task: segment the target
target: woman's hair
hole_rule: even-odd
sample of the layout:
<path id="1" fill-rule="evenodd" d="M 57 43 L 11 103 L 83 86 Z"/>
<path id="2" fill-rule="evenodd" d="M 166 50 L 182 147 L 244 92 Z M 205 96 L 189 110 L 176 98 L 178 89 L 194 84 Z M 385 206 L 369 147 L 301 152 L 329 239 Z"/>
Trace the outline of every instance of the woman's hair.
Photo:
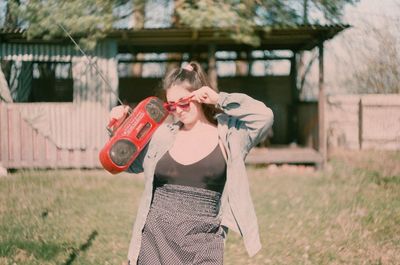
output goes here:
<path id="1" fill-rule="evenodd" d="M 173 69 L 167 73 L 162 82 L 162 88 L 160 92 L 160 97 L 166 102 L 166 91 L 170 88 L 175 85 L 183 85 L 187 90 L 191 92 L 196 90 L 204 86 L 208 86 L 212 89 L 218 93 L 218 89 L 211 86 L 209 81 L 205 73 L 199 63 L 193 61 L 183 68 L 177 68 Z M 213 105 L 207 104 L 202 104 L 202 108 L 207 120 L 215 124 L 217 123 L 214 117 L 216 114 L 222 112 Z"/>

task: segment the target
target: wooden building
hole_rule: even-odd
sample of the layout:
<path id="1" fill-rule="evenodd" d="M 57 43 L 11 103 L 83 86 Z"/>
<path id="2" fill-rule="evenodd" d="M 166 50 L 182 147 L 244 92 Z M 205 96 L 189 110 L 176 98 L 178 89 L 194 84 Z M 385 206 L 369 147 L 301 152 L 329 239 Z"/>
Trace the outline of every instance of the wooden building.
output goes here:
<path id="1" fill-rule="evenodd" d="M 87 60 L 79 53 L 68 39 L 61 39 L 49 41 L 37 40 L 27 41 L 20 30 L 0 29 L 0 60 L 5 61 L 14 61 L 18 68 L 17 84 L 9 89 L 11 97 L 15 99 L 13 103 L 0 102 L 0 163 L 7 168 L 41 167 L 82 168 L 100 167 L 96 154 L 106 140 L 105 127 L 108 110 L 117 103 L 115 95 L 117 93 L 123 101 L 134 103 L 154 93 L 160 82 L 160 77 L 126 76 L 118 76 L 118 65 L 124 63 L 150 63 L 165 64 L 194 60 L 201 62 L 209 74 L 212 83 L 222 91 L 233 92 L 243 92 L 264 102 L 274 111 L 275 119 L 272 136 L 268 141 L 267 148 L 258 148 L 248 155 L 248 163 L 302 163 L 323 165 L 326 154 L 326 143 L 323 122 L 325 98 L 323 76 L 323 43 L 347 27 L 343 25 L 306 25 L 302 26 L 273 28 L 268 32 L 257 30 L 261 40 L 260 46 L 254 47 L 234 42 L 223 30 L 212 29 L 196 30 L 180 28 L 170 29 L 115 30 L 89 54 L 107 80 L 106 84 Z M 319 102 L 315 104 L 300 102 L 297 80 L 296 58 L 301 51 L 314 49 L 319 48 Z M 249 69 L 245 75 L 224 77 L 217 76 L 217 63 L 225 60 L 243 62 L 250 68 L 254 61 L 266 61 L 277 60 L 286 61 L 291 65 L 288 75 L 270 76 L 252 76 Z M 165 56 L 161 59 L 141 59 L 146 57 L 135 56 L 129 59 L 118 59 L 118 54 L 167 54 L 176 56 Z M 222 59 L 215 55 L 221 51 L 238 54 L 236 58 Z M 57 75 L 57 70 L 61 67 L 67 68 L 69 74 Z M 271 55 L 271 51 L 287 51 L 286 56 Z M 262 56 L 256 58 L 252 56 L 254 50 L 265 51 Z M 285 148 L 295 140 L 301 148 Z M 43 69 L 51 69 L 50 74 L 46 73 Z"/>

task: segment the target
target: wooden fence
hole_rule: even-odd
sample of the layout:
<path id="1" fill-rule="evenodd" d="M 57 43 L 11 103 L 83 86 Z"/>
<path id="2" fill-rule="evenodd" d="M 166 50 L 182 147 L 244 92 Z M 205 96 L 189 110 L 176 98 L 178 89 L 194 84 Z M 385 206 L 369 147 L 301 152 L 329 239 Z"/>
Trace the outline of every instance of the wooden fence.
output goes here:
<path id="1" fill-rule="evenodd" d="M 400 150 L 400 95 L 395 94 L 387 95 L 369 94 L 367 95 L 348 95 L 332 96 L 328 97 L 327 112 L 327 123 L 328 147 L 342 147 L 350 149 L 375 149 Z"/>

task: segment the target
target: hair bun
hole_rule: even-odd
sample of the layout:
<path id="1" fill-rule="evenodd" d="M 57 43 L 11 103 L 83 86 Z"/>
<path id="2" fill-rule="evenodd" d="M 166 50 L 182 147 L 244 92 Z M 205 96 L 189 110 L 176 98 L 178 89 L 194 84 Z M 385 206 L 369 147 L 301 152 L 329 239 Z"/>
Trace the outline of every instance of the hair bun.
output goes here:
<path id="1" fill-rule="evenodd" d="M 184 70 L 190 71 L 190 72 L 194 70 L 193 66 L 190 64 L 186 64 L 188 65 L 184 65 L 186 66 L 182 68 L 186 69 Z"/>
<path id="2" fill-rule="evenodd" d="M 191 66 L 192 70 L 194 70 L 196 73 L 198 70 L 198 68 L 196 63 L 190 62 L 189 65 Z"/>

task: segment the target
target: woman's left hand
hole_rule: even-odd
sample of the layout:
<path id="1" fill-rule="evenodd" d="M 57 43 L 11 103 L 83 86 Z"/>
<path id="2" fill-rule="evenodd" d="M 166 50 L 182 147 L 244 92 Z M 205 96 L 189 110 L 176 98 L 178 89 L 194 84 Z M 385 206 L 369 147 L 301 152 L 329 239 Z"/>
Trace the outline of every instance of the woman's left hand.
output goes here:
<path id="1" fill-rule="evenodd" d="M 218 103 L 219 95 L 218 93 L 211 88 L 207 86 L 204 86 L 199 89 L 192 92 L 191 95 L 194 96 L 194 100 L 195 100 L 200 103 L 211 104 L 215 105 Z"/>

